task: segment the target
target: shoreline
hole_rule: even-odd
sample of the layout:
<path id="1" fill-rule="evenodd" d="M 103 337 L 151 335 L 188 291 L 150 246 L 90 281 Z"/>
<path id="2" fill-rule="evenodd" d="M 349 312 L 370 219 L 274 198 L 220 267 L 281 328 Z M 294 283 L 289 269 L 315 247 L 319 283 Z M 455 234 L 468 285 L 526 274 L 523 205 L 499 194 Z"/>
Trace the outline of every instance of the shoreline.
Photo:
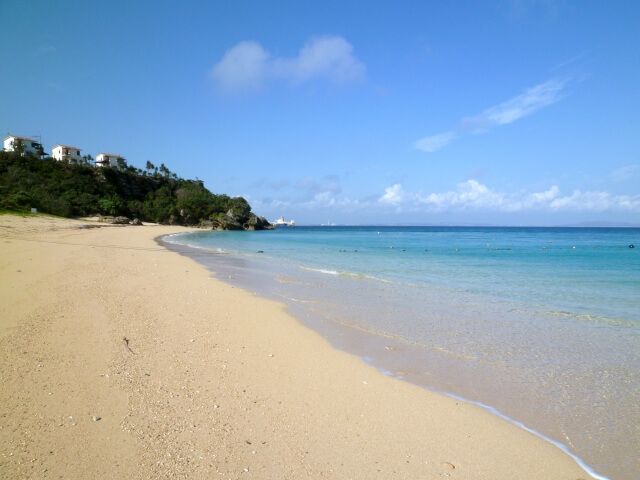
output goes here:
<path id="1" fill-rule="evenodd" d="M 459 478 L 587 478 L 587 472 L 555 446 L 477 407 L 387 376 L 355 356 L 332 348 L 327 341 L 286 313 L 283 306 L 212 278 L 208 269 L 154 242 L 154 238 L 190 229 L 158 226 L 80 229 L 81 222 L 40 217 L 29 218 L 0 215 L 1 316 L 0 333 L 1 374 L 5 387 L 1 398 L 0 472 L 11 478 L 36 477 L 94 478 L 99 477 L 151 478 L 173 474 L 181 478 L 327 478 L 425 478 L 443 476 Z"/>
<path id="2" fill-rule="evenodd" d="M 386 352 L 407 349 L 407 344 L 390 336 L 328 318 L 306 310 L 305 304 L 310 303 L 324 306 L 323 302 L 303 295 L 304 300 L 273 292 L 271 284 L 273 279 L 270 273 L 244 259 L 240 268 L 242 275 L 236 276 L 234 270 L 235 261 L 220 257 L 235 257 L 228 252 L 215 252 L 203 247 L 172 241 L 170 236 L 156 239 L 158 243 L 207 267 L 212 275 L 224 282 L 237 288 L 241 288 L 268 299 L 286 305 L 286 312 L 296 319 L 303 326 L 317 332 L 331 344 L 333 348 L 356 356 L 362 362 L 391 378 L 414 385 L 422 389 L 479 407 L 486 412 L 530 433 L 551 444 L 569 456 L 593 478 L 607 480 L 611 477 L 599 473 L 578 454 L 570 449 L 568 444 L 521 420 L 504 413 L 497 405 L 468 397 L 464 393 L 454 392 L 433 383 L 425 382 L 426 378 L 415 373 L 414 369 L 407 369 L 404 363 L 395 362 L 386 356 Z M 274 276 L 287 278 L 286 283 L 294 282 L 290 277 L 290 273 L 279 271 Z M 308 279 L 312 285 L 320 281 L 316 279 Z M 257 275 L 261 275 L 261 280 L 255 281 Z M 245 275 L 252 279 L 243 278 Z"/>

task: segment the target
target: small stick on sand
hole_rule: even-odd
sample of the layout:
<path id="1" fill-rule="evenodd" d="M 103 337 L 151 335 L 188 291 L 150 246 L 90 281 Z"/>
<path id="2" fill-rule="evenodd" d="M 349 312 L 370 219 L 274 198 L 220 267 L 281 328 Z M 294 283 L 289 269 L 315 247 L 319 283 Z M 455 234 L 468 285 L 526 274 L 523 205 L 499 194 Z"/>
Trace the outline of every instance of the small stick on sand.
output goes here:
<path id="1" fill-rule="evenodd" d="M 129 340 L 126 336 L 122 338 L 125 343 L 126 348 L 133 354 L 135 354 L 131 349 L 129 346 Z"/>

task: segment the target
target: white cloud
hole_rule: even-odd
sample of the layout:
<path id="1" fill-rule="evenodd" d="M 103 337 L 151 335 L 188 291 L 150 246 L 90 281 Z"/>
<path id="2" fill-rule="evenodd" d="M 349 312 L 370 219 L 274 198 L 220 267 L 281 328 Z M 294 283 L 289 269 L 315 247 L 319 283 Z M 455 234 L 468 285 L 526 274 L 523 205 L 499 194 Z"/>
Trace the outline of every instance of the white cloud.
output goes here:
<path id="1" fill-rule="evenodd" d="M 337 36 L 326 36 L 313 39 L 302 48 L 298 56 L 292 59 L 278 59 L 273 62 L 274 75 L 299 82 L 303 82 L 318 77 L 324 77 L 331 81 L 340 83 L 364 77 L 365 73 L 365 66 L 353 54 L 353 48 L 344 38 Z"/>
<path id="2" fill-rule="evenodd" d="M 544 192 L 534 193 L 529 194 L 525 200 L 523 204 L 526 207 L 536 207 L 542 205 L 547 204 L 557 198 L 560 192 L 559 188 L 554 185 L 548 190 Z"/>
<path id="3" fill-rule="evenodd" d="M 425 197 L 417 196 L 418 200 L 420 204 L 429 206 L 439 211 L 454 208 L 465 208 L 469 207 L 480 208 L 486 207 L 491 208 L 500 208 L 504 202 L 504 195 L 502 194 L 493 192 L 484 185 L 474 180 L 469 180 L 459 184 L 457 191 L 452 191 L 441 193 L 431 193 Z"/>
<path id="4" fill-rule="evenodd" d="M 591 211 L 596 212 L 601 212 L 613 210 L 623 210 L 635 212 L 640 212 L 640 194 L 631 196 L 625 195 L 614 195 L 607 192 L 600 191 L 592 192 L 582 192 L 576 189 L 571 196 L 558 198 L 554 200 L 550 203 L 550 207 L 555 210 Z"/>
<path id="5" fill-rule="evenodd" d="M 554 79 L 529 89 L 524 93 L 501 104 L 488 109 L 483 113 L 482 117 L 488 119 L 490 123 L 498 125 L 504 125 L 529 115 L 544 107 L 551 105 L 562 98 L 561 92 L 567 80 Z"/>
<path id="6" fill-rule="evenodd" d="M 623 182 L 631 180 L 639 176 L 640 172 L 640 165 L 629 165 L 624 167 L 619 168 L 611 172 L 610 177 L 613 181 L 618 182 Z"/>
<path id="7" fill-rule="evenodd" d="M 486 109 L 482 114 L 470 117 L 466 117 L 461 120 L 456 130 L 423 138 L 414 143 L 414 148 L 427 152 L 433 152 L 442 148 L 452 142 L 460 133 L 467 132 L 478 133 L 487 131 L 494 127 L 508 124 L 532 114 L 537 111 L 558 102 L 562 97 L 562 92 L 567 82 L 567 79 L 553 79 L 527 90 L 523 93 L 496 106 Z"/>
<path id="8" fill-rule="evenodd" d="M 398 210 L 410 211 L 427 210 L 435 212 L 480 210 L 490 212 L 516 212 L 525 211 L 552 212 L 589 211 L 594 212 L 615 211 L 640 212 L 640 195 L 614 195 L 603 191 L 587 192 L 574 191 L 571 196 L 561 196 L 559 186 L 552 186 L 547 191 L 530 193 L 526 192 L 507 193 L 495 191 L 472 179 L 457 185 L 457 190 L 427 194 L 406 192 L 399 183 L 385 189 L 385 193 L 378 198 L 378 204 L 395 206 Z"/>
<path id="9" fill-rule="evenodd" d="M 250 202 L 254 211 L 271 210 L 275 212 L 284 211 L 298 211 L 303 210 L 310 212 L 314 215 L 321 211 L 332 210 L 338 209 L 341 214 L 362 209 L 373 206 L 367 201 L 353 200 L 347 197 L 338 197 L 332 192 L 328 191 L 324 191 L 307 198 L 285 199 L 264 198 L 262 199 L 245 196 Z"/>
<path id="10" fill-rule="evenodd" d="M 217 82 L 220 88 L 225 91 L 239 91 L 260 89 L 266 82 L 279 79 L 299 83 L 321 78 L 333 83 L 343 83 L 365 78 L 366 66 L 355 57 L 352 46 L 341 36 L 321 36 L 313 39 L 303 46 L 296 58 L 275 58 L 256 42 L 242 41 L 227 51 L 222 58 L 211 70 L 211 75 Z"/>
<path id="11" fill-rule="evenodd" d="M 395 183 L 376 196 L 356 199 L 350 198 L 330 184 L 324 185 L 310 177 L 297 181 L 295 194 L 288 196 L 254 198 L 250 195 L 243 195 L 251 204 L 255 212 L 260 212 L 274 218 L 284 215 L 307 222 L 325 222 L 327 217 L 334 221 L 346 221 L 350 218 L 358 218 L 357 222 L 386 220 L 391 213 L 395 221 L 404 221 L 432 214 L 445 214 L 454 218 L 488 218 L 492 215 L 496 218 L 526 218 L 531 215 L 541 218 L 564 214 L 566 218 L 592 218 L 596 215 L 611 217 L 622 215 L 637 219 L 640 212 L 640 195 L 617 195 L 602 191 L 581 192 L 577 190 L 568 195 L 562 195 L 560 187 L 554 185 L 543 191 L 529 192 L 524 190 L 509 192 L 495 190 L 475 180 L 468 180 L 447 191 L 426 193 L 408 191 L 399 183 Z"/>
<path id="12" fill-rule="evenodd" d="M 407 201 L 408 196 L 404 191 L 401 184 L 394 184 L 394 185 L 385 189 L 385 192 L 379 200 L 381 203 L 393 205 L 398 205 Z"/>
<path id="13" fill-rule="evenodd" d="M 419 150 L 427 152 L 433 152 L 442 148 L 450 143 L 455 137 L 455 132 L 447 132 L 423 138 L 419 140 L 414 143 L 414 147 Z"/>
<path id="14" fill-rule="evenodd" d="M 218 81 L 222 89 L 227 90 L 236 90 L 255 89 L 260 88 L 267 72 L 270 59 L 270 55 L 256 42 L 245 41 L 238 44 L 226 52 L 221 61 L 215 65 L 211 71 L 211 76 Z"/>

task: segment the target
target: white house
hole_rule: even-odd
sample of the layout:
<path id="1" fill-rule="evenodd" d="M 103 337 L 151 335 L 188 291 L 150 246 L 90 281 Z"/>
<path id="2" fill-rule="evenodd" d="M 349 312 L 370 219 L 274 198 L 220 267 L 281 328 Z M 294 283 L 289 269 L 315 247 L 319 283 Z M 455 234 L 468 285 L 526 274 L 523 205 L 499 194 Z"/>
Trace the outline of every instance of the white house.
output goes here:
<path id="1" fill-rule="evenodd" d="M 70 163 L 82 163 L 81 149 L 76 147 L 58 144 L 52 148 L 52 157 L 59 161 L 64 161 Z"/>
<path id="2" fill-rule="evenodd" d="M 118 167 L 118 159 L 121 159 L 120 155 L 107 153 L 99 153 L 95 161 L 96 167 L 103 167 L 107 166 Z"/>
<path id="3" fill-rule="evenodd" d="M 23 148 L 22 155 L 32 154 L 38 156 L 44 155 L 44 152 L 41 144 L 35 140 L 30 138 L 17 136 L 13 135 L 8 135 L 4 140 L 4 151 L 16 151 L 17 149 L 18 143 L 21 143 Z"/>

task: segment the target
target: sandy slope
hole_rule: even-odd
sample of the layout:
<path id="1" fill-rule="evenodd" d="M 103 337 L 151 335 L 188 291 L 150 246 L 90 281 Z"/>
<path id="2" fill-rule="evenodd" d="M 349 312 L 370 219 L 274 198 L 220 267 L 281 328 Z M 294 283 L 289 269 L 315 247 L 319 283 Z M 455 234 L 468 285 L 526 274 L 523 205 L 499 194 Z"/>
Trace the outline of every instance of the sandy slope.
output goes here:
<path id="1" fill-rule="evenodd" d="M 183 228 L 154 226 L 81 229 L 79 221 L 0 215 L 0 478 L 251 478 L 266 479 L 347 478 L 568 479 L 589 477 L 569 457 L 550 444 L 474 407 L 384 376 L 355 357 L 332 349 L 318 334 L 303 327 L 284 312 L 282 306 L 212 279 L 203 267 L 154 243 L 154 238 Z"/>

